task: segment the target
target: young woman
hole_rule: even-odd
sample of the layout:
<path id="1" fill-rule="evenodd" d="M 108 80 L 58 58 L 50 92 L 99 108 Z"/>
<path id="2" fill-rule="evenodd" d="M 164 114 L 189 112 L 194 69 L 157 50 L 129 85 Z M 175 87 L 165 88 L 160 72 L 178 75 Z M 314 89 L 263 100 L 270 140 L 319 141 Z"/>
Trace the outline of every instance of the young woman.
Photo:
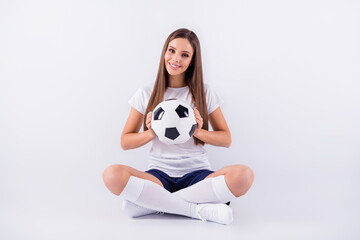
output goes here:
<path id="1" fill-rule="evenodd" d="M 152 141 L 152 147 L 150 151 L 149 170 L 143 172 L 124 165 L 113 165 L 104 170 L 103 177 L 104 183 L 111 192 L 124 198 L 123 209 L 127 214 L 134 217 L 159 212 L 166 212 L 229 225 L 233 220 L 231 208 L 226 203 L 245 194 L 252 185 L 254 174 L 249 167 L 242 165 L 234 165 L 225 167 L 217 171 L 212 171 L 203 145 L 208 144 L 225 147 L 229 147 L 231 143 L 231 135 L 220 107 L 222 100 L 208 85 L 203 83 L 200 43 L 195 33 L 187 29 L 181 28 L 170 34 L 165 43 L 162 52 L 157 77 L 155 83 L 138 90 L 129 102 L 132 107 L 121 136 L 121 145 L 124 150 L 137 148 Z M 167 145 L 159 141 L 151 128 L 152 111 L 158 103 L 170 98 L 176 98 L 186 101 L 193 107 L 197 123 L 197 127 L 192 138 L 183 144 Z M 211 124 L 213 131 L 209 131 L 208 122 Z M 144 131 L 139 132 L 142 124 Z"/>

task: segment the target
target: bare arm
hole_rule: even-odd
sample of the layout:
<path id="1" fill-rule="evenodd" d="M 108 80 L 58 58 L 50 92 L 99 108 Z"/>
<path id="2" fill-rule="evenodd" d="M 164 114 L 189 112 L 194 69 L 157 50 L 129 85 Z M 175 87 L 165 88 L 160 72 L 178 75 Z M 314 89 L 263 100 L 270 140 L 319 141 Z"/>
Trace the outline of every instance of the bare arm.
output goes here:
<path id="1" fill-rule="evenodd" d="M 213 131 L 208 131 L 200 128 L 203 126 L 202 119 L 197 109 L 194 110 L 198 125 L 197 128 L 194 133 L 194 137 L 195 137 L 208 144 L 214 145 L 217 146 L 230 147 L 231 143 L 231 135 L 225 119 L 219 106 L 217 109 L 212 112 L 209 116 L 209 120 L 211 125 L 213 129 Z"/>
<path id="2" fill-rule="evenodd" d="M 144 145 L 150 141 L 156 136 L 152 129 L 151 130 L 151 125 L 150 123 L 152 114 L 151 112 L 148 114 L 146 124 L 148 128 L 149 129 L 145 131 L 140 133 L 139 132 L 143 122 L 143 119 L 144 115 L 139 112 L 134 108 L 132 107 L 128 118 L 121 135 L 121 147 L 125 150 L 136 148 L 137 148 Z"/>

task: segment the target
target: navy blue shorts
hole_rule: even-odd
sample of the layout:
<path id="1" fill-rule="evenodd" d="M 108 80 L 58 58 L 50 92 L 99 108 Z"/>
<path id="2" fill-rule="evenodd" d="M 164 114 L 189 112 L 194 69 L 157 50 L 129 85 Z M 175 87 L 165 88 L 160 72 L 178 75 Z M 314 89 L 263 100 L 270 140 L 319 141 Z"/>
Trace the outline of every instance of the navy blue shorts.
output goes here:
<path id="1" fill-rule="evenodd" d="M 195 184 L 196 183 L 204 179 L 209 175 L 215 171 L 207 170 L 197 170 L 184 175 L 185 176 L 179 177 L 171 177 L 162 171 L 161 171 L 157 169 L 151 169 L 146 171 L 144 171 L 154 176 L 160 180 L 163 185 L 165 189 L 172 193 Z"/>

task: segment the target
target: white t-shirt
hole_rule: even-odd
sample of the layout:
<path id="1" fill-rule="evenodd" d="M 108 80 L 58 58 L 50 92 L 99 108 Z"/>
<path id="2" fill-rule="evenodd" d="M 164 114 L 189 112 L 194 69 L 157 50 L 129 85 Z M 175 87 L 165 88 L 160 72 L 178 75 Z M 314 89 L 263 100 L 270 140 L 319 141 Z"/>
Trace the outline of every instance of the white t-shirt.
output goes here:
<path id="1" fill-rule="evenodd" d="M 157 137 L 152 140 L 152 146 L 150 150 L 150 158 L 148 168 L 151 169 L 158 169 L 173 177 L 181 177 L 186 174 L 193 171 L 203 169 L 207 169 L 211 170 L 211 168 L 206 151 L 202 145 L 195 146 L 193 136 L 186 142 L 181 144 L 169 145 L 160 142 Z M 129 104 L 142 114 L 144 115 L 153 89 L 154 83 L 152 83 L 138 90 L 129 100 Z M 179 88 L 174 88 L 168 87 L 165 92 L 164 100 L 176 98 L 185 101 L 193 107 L 191 95 L 187 86 Z M 207 84 L 204 84 L 206 98 L 208 110 L 208 114 L 212 113 L 215 109 L 217 109 L 223 101 Z"/>

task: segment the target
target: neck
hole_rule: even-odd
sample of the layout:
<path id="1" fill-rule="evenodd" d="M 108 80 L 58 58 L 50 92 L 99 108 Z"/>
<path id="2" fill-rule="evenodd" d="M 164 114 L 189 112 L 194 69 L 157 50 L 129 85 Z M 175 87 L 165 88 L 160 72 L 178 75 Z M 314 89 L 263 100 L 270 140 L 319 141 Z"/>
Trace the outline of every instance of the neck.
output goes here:
<path id="1" fill-rule="evenodd" d="M 186 86 L 185 79 L 185 74 L 180 74 L 182 75 L 177 75 L 175 76 L 169 75 L 169 78 L 168 87 L 177 88 L 184 87 Z"/>

